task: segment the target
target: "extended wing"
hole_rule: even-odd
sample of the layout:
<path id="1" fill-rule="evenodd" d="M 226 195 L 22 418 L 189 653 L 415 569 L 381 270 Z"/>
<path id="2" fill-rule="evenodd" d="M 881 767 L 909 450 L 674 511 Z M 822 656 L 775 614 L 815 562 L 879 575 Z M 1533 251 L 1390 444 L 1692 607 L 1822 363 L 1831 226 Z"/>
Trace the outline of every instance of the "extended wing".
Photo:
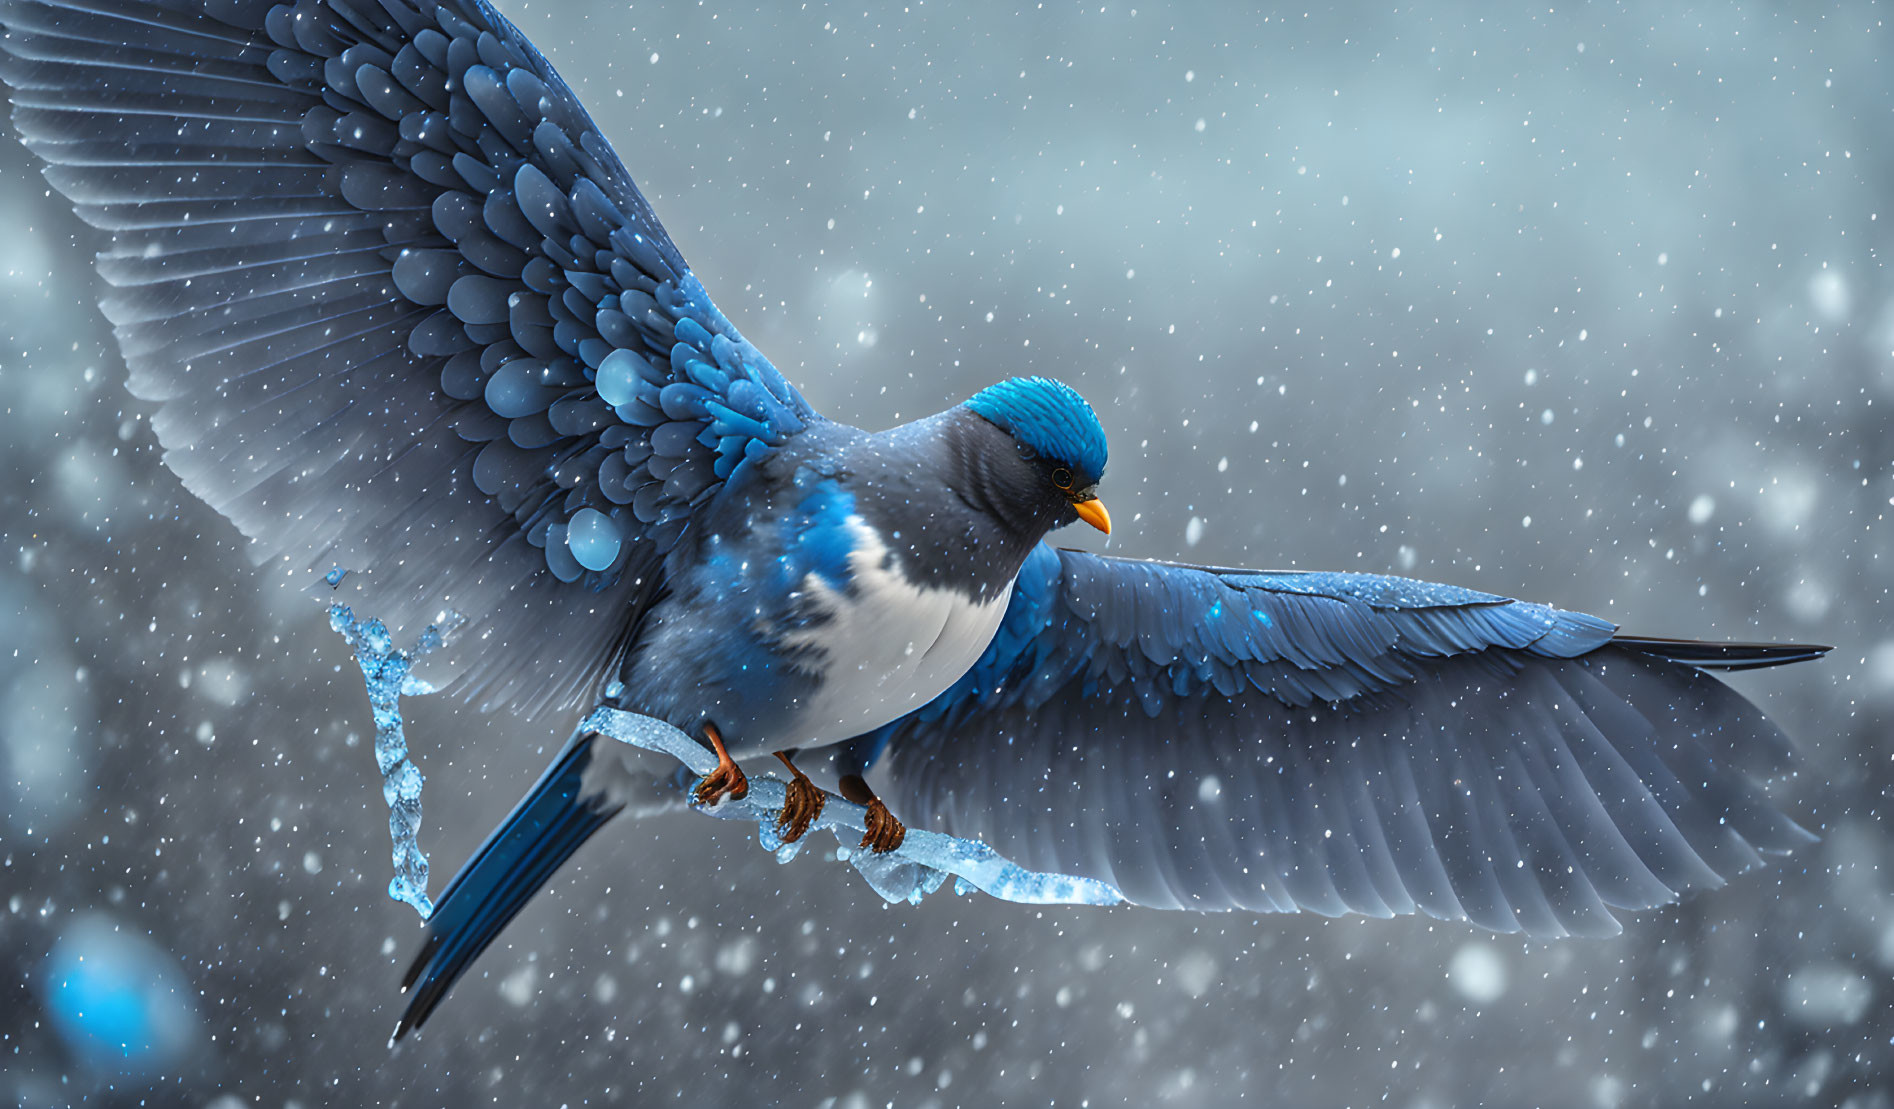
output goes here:
<path id="1" fill-rule="evenodd" d="M 249 0 L 0 0 L 15 126 L 84 219 L 114 235 L 98 266 L 114 289 L 103 298 L 139 396 L 158 403 L 153 420 L 169 467 L 288 571 L 350 569 L 364 609 L 400 630 L 456 611 L 473 620 L 427 676 L 527 712 L 569 704 L 591 691 L 671 543 L 738 465 L 817 419 L 800 396 L 715 308 L 602 136 L 545 58 L 482 0 L 307 0 L 281 5 Z"/>
<path id="2" fill-rule="evenodd" d="M 938 700 L 859 742 L 888 750 L 899 813 L 919 824 L 983 840 L 1025 866 L 1107 880 L 1135 902 L 1158 907 L 1392 915 L 1417 912 L 1542 936 L 1615 932 L 1613 909 L 1647 908 L 1709 886 L 1812 837 L 1767 802 L 1758 780 L 1788 768 L 1788 741 L 1755 707 L 1698 668 L 1764 665 L 1818 656 L 1826 648 L 1702 644 L 1623 638 L 1597 618 L 1446 586 L 1371 575 L 1248 572 L 1116 559 L 1040 547 L 1021 574 L 1001 629 L 981 662 Z"/>

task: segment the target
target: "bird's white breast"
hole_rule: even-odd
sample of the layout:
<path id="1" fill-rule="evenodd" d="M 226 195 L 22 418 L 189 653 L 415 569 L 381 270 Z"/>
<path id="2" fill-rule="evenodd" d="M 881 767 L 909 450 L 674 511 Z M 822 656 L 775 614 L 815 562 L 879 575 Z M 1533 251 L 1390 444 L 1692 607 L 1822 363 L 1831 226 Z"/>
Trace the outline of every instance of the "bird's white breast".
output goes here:
<path id="1" fill-rule="evenodd" d="M 856 515 L 847 521 L 856 541 L 850 555 L 851 587 L 842 591 L 813 573 L 802 584 L 814 608 L 828 619 L 789 638 L 790 645 L 814 650 L 823 680 L 818 690 L 796 711 L 791 729 L 805 746 L 837 742 L 877 728 L 929 702 L 959 679 L 988 646 L 1006 609 L 1012 584 L 982 604 L 952 590 L 918 586 L 908 581 L 876 530 Z"/>

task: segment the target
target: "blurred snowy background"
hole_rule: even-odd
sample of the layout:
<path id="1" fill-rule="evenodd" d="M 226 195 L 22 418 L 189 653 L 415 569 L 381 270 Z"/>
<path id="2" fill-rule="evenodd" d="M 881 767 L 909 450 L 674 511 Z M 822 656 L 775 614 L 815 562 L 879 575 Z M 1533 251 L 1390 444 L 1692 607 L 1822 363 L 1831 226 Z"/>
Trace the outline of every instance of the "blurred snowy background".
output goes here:
<path id="1" fill-rule="evenodd" d="M 1894 281 L 1882 261 L 1894 231 L 1894 76 L 1875 9 L 1808 5 L 1363 9 L 1190 4 L 643 5 L 502 1 L 590 105 L 720 304 L 825 413 L 877 426 L 942 408 L 1008 373 L 1052 373 L 1082 388 L 1113 433 L 1114 551 L 1218 563 L 1403 572 L 1598 612 L 1646 634 L 1829 641 L 1830 660 L 1740 680 L 1804 745 L 1806 769 L 1784 794 L 1821 845 L 1601 942 L 1531 945 L 1434 922 L 1028 908 L 942 892 L 919 908 L 885 908 L 851 871 L 812 857 L 779 868 L 738 828 L 683 813 L 608 829 L 476 966 L 415 1044 L 386 1051 L 416 916 L 386 898 L 388 847 L 361 682 L 319 608 L 249 568 L 241 538 L 168 475 L 94 303 L 97 237 L 71 217 L 10 139 L 0 154 L 0 904 L 0 1101 L 247 1106 L 666 1103 L 897 1105 L 1894 1105 L 1894 850 L 1883 822 L 1893 781 Z M 434 700 L 414 715 L 436 889 L 527 786 L 556 736 Z"/>

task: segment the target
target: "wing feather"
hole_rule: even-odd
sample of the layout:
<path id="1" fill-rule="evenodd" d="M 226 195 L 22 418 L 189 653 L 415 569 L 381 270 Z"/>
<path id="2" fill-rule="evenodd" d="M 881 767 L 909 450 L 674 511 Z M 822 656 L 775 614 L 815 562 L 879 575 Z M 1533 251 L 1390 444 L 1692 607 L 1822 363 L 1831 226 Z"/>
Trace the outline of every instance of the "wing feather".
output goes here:
<path id="1" fill-rule="evenodd" d="M 168 467 L 255 541 L 255 556 L 307 574 L 346 566 L 356 603 L 408 635 L 452 608 L 474 622 L 426 667 L 428 678 L 530 714 L 592 694 L 639 599 L 653 589 L 665 554 L 697 510 L 744 462 L 817 420 L 799 395 L 715 308 L 604 138 L 548 62 L 483 0 L 145 0 L 0 0 L 1 75 L 13 95 L 15 127 L 83 218 L 114 235 L 99 264 L 133 392 L 159 405 L 153 419 Z"/>
<path id="2" fill-rule="evenodd" d="M 989 652 L 942 698 L 860 741 L 888 752 L 898 801 L 917 823 L 985 841 L 1034 867 L 1111 881 L 1132 901 L 1156 907 L 1398 915 L 1417 912 L 1535 936 L 1616 932 L 1615 910 L 1648 908 L 1708 887 L 1812 838 L 1767 801 L 1761 780 L 1789 766 L 1787 740 L 1755 707 L 1684 659 L 1731 667 L 1815 657 L 1823 649 L 1792 645 L 1718 649 L 1666 640 L 1616 639 L 1614 626 L 1592 617 L 1447 586 L 1365 575 L 1267 573 L 1130 561 L 1041 548 L 1028 560 Z"/>

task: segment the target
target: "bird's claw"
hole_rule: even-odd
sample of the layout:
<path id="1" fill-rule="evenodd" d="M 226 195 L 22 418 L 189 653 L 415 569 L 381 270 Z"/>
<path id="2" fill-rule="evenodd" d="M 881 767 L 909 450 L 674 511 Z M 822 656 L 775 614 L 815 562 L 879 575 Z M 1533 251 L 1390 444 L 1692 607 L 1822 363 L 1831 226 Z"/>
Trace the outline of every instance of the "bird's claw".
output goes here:
<path id="1" fill-rule="evenodd" d="M 869 850 L 875 854 L 886 854 L 900 847 L 905 838 L 906 828 L 889 810 L 881 800 L 876 798 L 866 804 L 866 830 L 860 844 L 860 848 Z"/>
<path id="2" fill-rule="evenodd" d="M 713 806 L 727 796 L 733 799 L 741 799 L 748 794 L 747 778 L 734 762 L 722 762 L 699 783 L 694 795 L 695 803 L 707 807 Z"/>
<path id="3" fill-rule="evenodd" d="M 808 779 L 799 775 L 788 783 L 785 800 L 776 822 L 776 828 L 780 841 L 785 844 L 797 842 L 804 836 L 826 806 L 827 794 Z"/>

